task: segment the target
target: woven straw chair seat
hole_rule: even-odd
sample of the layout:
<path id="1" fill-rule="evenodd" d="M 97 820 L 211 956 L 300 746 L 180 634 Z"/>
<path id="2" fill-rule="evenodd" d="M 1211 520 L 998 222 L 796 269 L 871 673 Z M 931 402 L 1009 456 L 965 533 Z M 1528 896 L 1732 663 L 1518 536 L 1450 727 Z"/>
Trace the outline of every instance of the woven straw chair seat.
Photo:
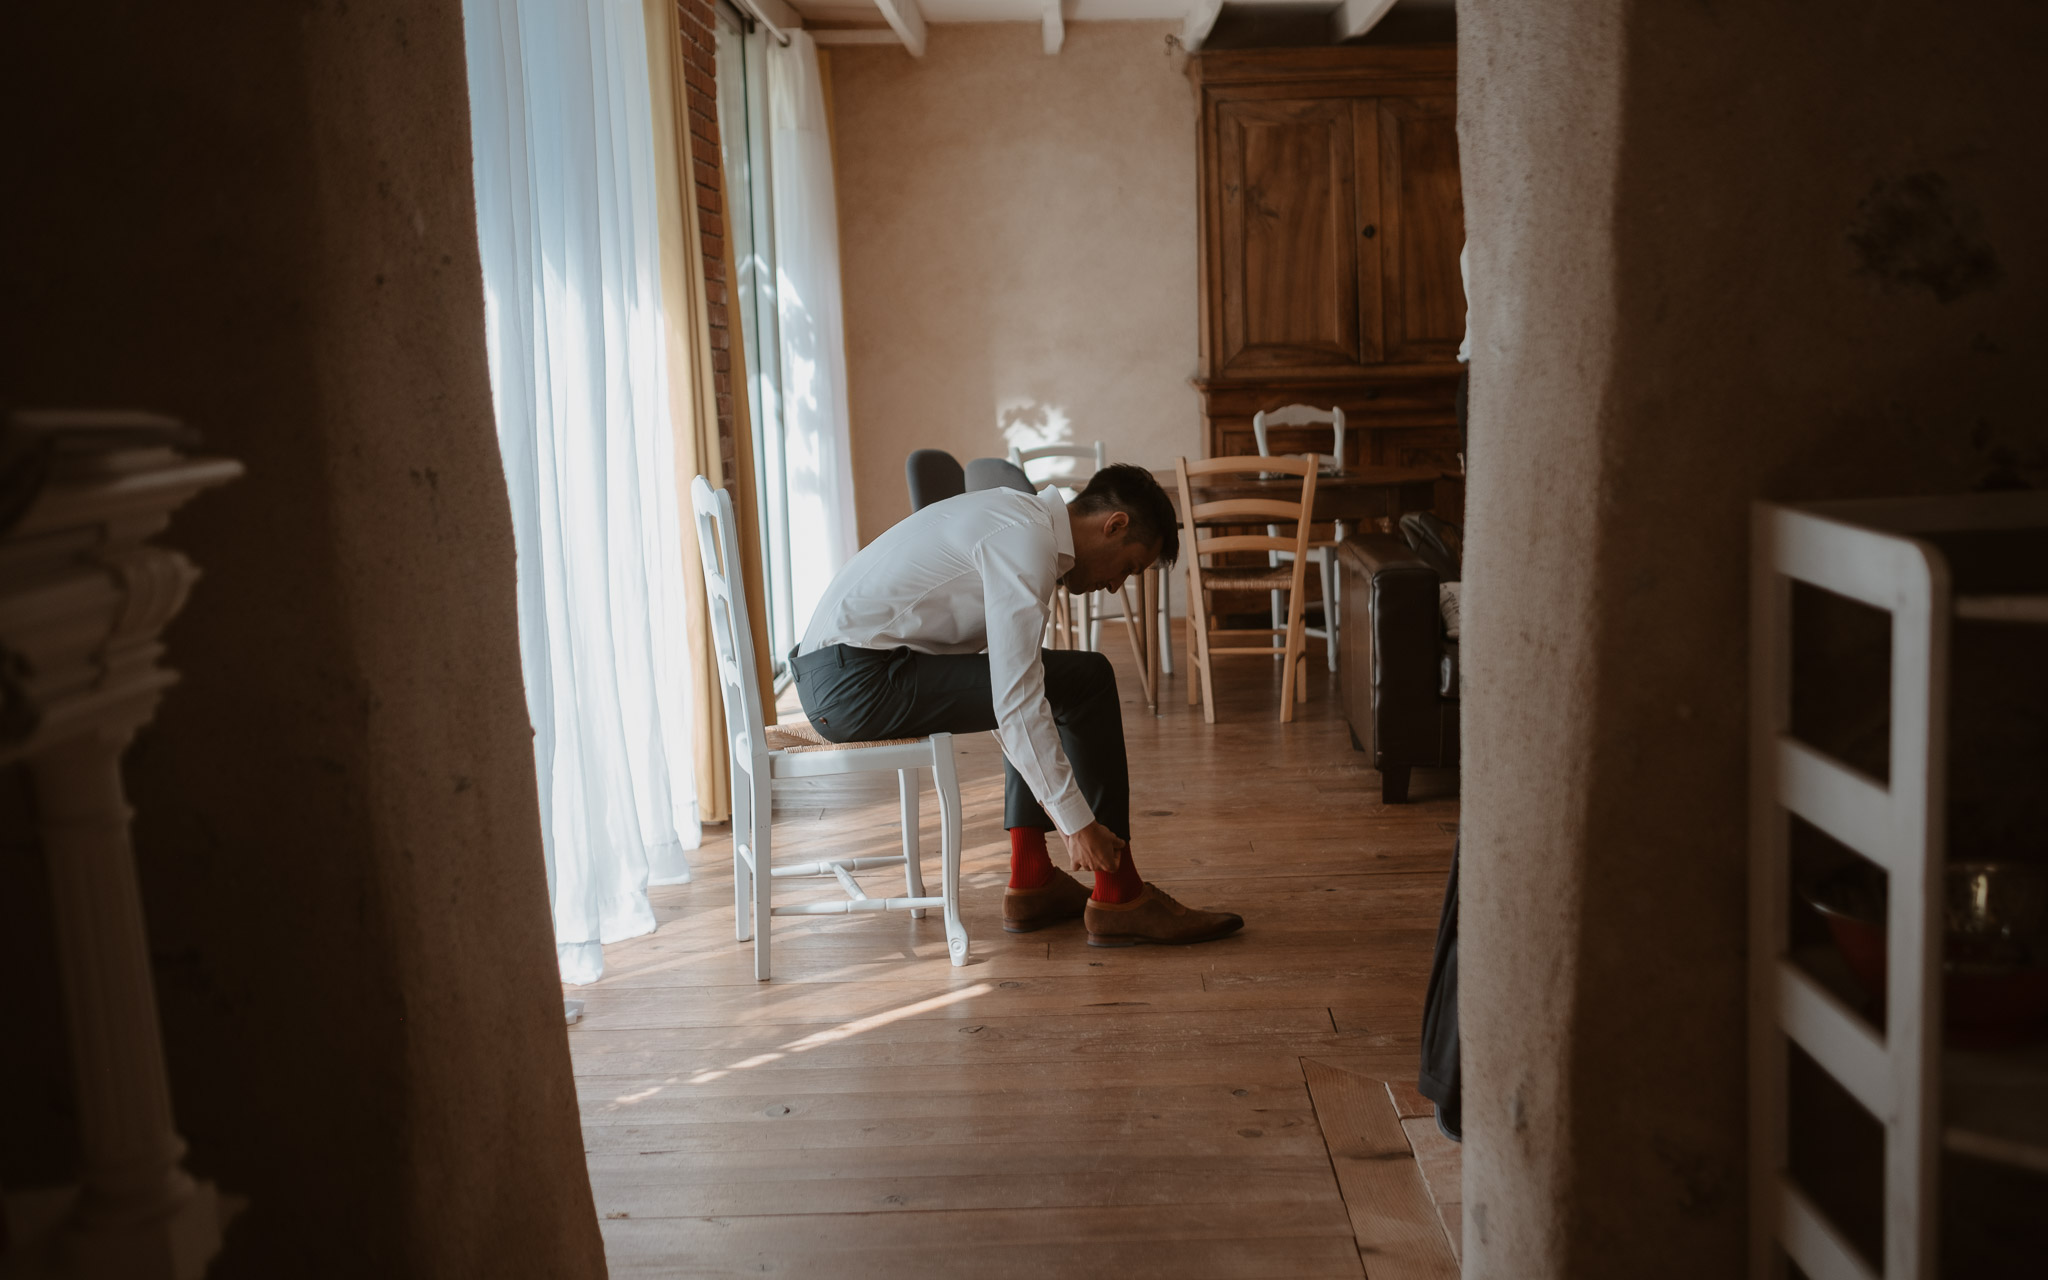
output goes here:
<path id="1" fill-rule="evenodd" d="M 791 753 L 852 750 L 869 747 L 915 744 L 921 739 L 905 738 L 837 743 L 827 740 L 805 720 L 792 720 L 765 727 L 764 735 L 766 744 L 770 750 Z"/>
<path id="2" fill-rule="evenodd" d="M 1283 564 L 1271 567 L 1219 568 L 1204 568 L 1201 573 L 1203 589 L 1290 589 L 1293 581 L 1291 565 Z"/>

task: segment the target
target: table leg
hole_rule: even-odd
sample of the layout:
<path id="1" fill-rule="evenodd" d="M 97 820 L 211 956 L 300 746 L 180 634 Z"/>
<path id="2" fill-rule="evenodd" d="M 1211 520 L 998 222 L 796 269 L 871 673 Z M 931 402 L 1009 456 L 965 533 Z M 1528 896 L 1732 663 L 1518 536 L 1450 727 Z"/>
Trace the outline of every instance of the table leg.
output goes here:
<path id="1" fill-rule="evenodd" d="M 1155 694 L 1154 710 L 1157 710 L 1156 696 L 1162 671 L 1162 662 L 1167 660 L 1165 650 L 1168 640 L 1170 620 L 1160 616 L 1163 580 L 1167 570 L 1155 568 L 1147 571 L 1142 578 L 1142 612 L 1145 629 L 1150 633 L 1145 647 L 1150 682 Z"/>

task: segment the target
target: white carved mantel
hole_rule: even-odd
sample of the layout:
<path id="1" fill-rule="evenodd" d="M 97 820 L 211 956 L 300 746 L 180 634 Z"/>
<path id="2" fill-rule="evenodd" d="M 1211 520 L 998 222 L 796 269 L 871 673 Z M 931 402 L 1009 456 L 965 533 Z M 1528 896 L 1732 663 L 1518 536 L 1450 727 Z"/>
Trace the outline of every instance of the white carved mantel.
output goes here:
<path id="1" fill-rule="evenodd" d="M 183 555 L 148 542 L 187 499 L 242 474 L 239 462 L 188 457 L 190 434 L 173 420 L 130 412 L 16 412 L 0 423 L 0 766 L 26 765 L 33 779 L 40 843 L 48 868 L 78 1111 L 81 1184 L 59 1196 L 25 1197 L 9 1205 L 10 1253 L 0 1263 L 4 1276 L 197 1280 L 218 1250 L 224 1218 L 220 1195 L 182 1169 L 185 1146 L 174 1126 L 120 766 L 122 753 L 176 676 L 161 664 L 160 632 L 181 608 L 198 572 Z"/>

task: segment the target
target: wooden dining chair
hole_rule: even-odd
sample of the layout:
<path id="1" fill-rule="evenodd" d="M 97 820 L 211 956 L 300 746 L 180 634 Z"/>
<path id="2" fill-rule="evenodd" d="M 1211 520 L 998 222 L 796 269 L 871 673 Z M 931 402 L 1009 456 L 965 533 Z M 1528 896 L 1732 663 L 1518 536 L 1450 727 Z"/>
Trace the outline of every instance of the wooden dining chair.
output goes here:
<path id="1" fill-rule="evenodd" d="M 1291 722 L 1296 702 L 1307 700 L 1303 592 L 1318 466 L 1314 455 L 1300 457 L 1231 456 L 1194 461 L 1177 459 L 1177 474 L 1183 530 L 1181 551 L 1188 569 L 1189 609 L 1189 704 L 1202 703 L 1204 722 L 1214 723 L 1213 661 L 1218 654 L 1280 655 L 1284 661 L 1280 720 Z M 1286 625 L 1260 629 L 1212 628 L 1212 592 L 1219 590 L 1284 591 L 1287 598 Z M 1229 475 L 1301 477 L 1299 501 L 1267 496 L 1218 498 L 1197 503 L 1192 479 Z M 1203 564 L 1204 558 L 1238 552 L 1267 553 L 1284 550 L 1292 557 L 1283 563 L 1244 567 Z M 1205 527 L 1266 524 L 1265 533 L 1205 532 Z M 1266 646 L 1218 645 L 1215 641 L 1245 639 L 1265 636 Z M 1292 536 L 1280 536 L 1279 528 L 1291 523 Z"/>
<path id="2" fill-rule="evenodd" d="M 1256 412 L 1253 422 L 1255 445 L 1260 456 L 1270 455 L 1268 427 L 1329 426 L 1333 434 L 1333 453 L 1316 457 L 1320 467 L 1341 472 L 1345 464 L 1346 417 L 1340 405 L 1325 410 L 1302 404 L 1291 404 L 1279 409 Z M 1310 539 L 1310 557 L 1317 567 L 1322 595 L 1323 627 L 1305 627 L 1305 635 L 1323 640 L 1329 671 L 1337 671 L 1339 611 L 1335 593 L 1340 589 L 1335 569 L 1335 547 L 1347 534 L 1343 520 L 1334 522 L 1333 536 L 1330 540 Z M 1275 627 L 1281 626 L 1282 602 L 1277 591 L 1271 597 L 1272 620 Z M 1268 561 L 1280 564 L 1285 553 L 1274 553 Z"/>

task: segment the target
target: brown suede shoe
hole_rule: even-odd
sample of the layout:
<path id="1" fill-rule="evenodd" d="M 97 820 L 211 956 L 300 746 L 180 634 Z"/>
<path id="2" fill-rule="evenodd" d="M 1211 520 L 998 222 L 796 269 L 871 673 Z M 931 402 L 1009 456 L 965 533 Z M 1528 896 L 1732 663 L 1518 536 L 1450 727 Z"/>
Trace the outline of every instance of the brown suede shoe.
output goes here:
<path id="1" fill-rule="evenodd" d="M 1131 903 L 1113 904 L 1089 899 L 1085 911 L 1088 945 L 1100 947 L 1119 947 L 1147 944 L 1181 945 L 1210 941 L 1232 934 L 1243 927 L 1243 918 L 1235 913 L 1194 910 L 1183 905 L 1148 881 L 1143 894 Z"/>
<path id="2" fill-rule="evenodd" d="M 1012 888 L 1006 889 L 1003 902 L 1004 930 L 1014 933 L 1026 933 L 1082 916 L 1091 891 L 1067 872 L 1055 867 L 1050 880 L 1038 888 L 1023 890 Z"/>

